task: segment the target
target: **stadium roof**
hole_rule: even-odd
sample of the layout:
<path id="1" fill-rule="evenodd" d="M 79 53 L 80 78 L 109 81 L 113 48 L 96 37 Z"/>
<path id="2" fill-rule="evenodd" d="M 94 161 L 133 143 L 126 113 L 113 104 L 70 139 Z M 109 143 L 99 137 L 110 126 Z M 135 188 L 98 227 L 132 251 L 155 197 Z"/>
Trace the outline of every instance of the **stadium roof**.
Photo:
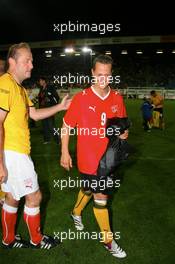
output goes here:
<path id="1" fill-rule="evenodd" d="M 99 38 L 77 39 L 61 40 L 47 41 L 33 42 L 29 43 L 32 49 L 33 48 L 55 48 L 59 47 L 63 48 L 73 46 L 71 47 L 86 46 L 109 45 L 131 44 L 146 44 L 159 43 L 163 44 L 168 43 L 175 43 L 175 35 L 169 35 L 165 36 L 133 36 L 125 37 L 127 36 L 121 37 L 107 37 Z M 0 45 L 0 51 L 7 50 L 11 44 L 3 44 L 5 45 Z"/>

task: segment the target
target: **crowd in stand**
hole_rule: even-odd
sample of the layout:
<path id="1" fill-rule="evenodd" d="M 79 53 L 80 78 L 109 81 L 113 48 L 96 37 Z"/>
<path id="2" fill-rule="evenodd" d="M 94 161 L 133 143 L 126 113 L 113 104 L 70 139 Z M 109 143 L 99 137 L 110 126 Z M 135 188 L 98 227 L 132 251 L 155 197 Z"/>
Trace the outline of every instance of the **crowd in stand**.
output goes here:
<path id="1" fill-rule="evenodd" d="M 140 60 L 129 57 L 127 58 L 116 58 L 116 63 L 113 68 L 113 75 L 120 75 L 120 84 L 118 85 L 113 84 L 115 88 L 115 86 L 119 86 L 120 88 L 133 87 L 163 87 L 166 89 L 175 89 L 175 63 L 166 61 L 163 60 L 158 62 L 154 61 L 154 62 L 148 60 L 148 57 L 145 61 L 144 59 Z M 34 78 L 41 74 L 45 76 L 52 81 L 54 81 L 54 76 L 67 76 L 70 74 L 76 77 L 82 75 L 91 77 L 91 73 L 89 71 L 89 65 L 84 63 L 83 60 L 76 58 L 74 62 L 72 58 L 70 64 L 67 58 L 64 62 L 64 60 L 47 60 L 37 61 L 37 67 L 35 67 L 36 71 L 33 72 L 33 76 Z M 60 88 L 68 88 L 72 87 L 75 88 L 84 87 L 88 86 L 89 82 L 82 82 L 76 81 L 73 83 L 68 82 L 61 85 L 57 82 L 55 84 Z"/>
<path id="2" fill-rule="evenodd" d="M 123 89 L 129 87 L 139 88 L 144 87 L 154 87 L 156 88 L 161 87 L 167 89 L 175 89 L 175 65 L 172 57 L 166 58 L 153 59 L 150 57 L 140 57 L 122 56 L 114 58 L 113 76 L 120 76 L 120 84 L 113 83 L 111 86 Z M 89 81 L 79 81 L 78 79 L 79 76 L 89 76 L 89 80 L 91 75 L 90 69 L 90 65 L 91 61 L 80 57 L 71 56 L 52 58 L 45 58 L 38 56 L 34 57 L 35 67 L 32 74 L 32 81 L 35 82 L 41 75 L 46 77 L 52 83 L 58 88 L 56 89 L 83 88 L 89 86 Z M 66 82 L 61 84 L 56 81 L 55 83 L 54 75 L 57 79 L 58 76 L 67 76 L 70 75 L 77 77 L 76 82 L 69 82 L 69 80 Z"/>

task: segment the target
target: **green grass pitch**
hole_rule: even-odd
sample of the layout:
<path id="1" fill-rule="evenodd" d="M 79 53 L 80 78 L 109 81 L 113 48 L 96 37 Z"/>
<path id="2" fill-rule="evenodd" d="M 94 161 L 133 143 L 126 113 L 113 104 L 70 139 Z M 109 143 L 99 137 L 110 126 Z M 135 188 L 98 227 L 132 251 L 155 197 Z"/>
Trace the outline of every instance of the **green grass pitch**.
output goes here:
<path id="1" fill-rule="evenodd" d="M 49 251 L 28 249 L 23 249 L 5 250 L 0 247 L 0 263 L 17 264 L 28 264 L 33 263 L 48 264 L 67 263 L 94 264 L 98 263 L 149 264 L 173 264 L 175 257 L 175 241 L 174 236 L 175 232 L 175 101 L 165 101 L 165 130 L 152 129 L 151 133 L 145 132 L 143 130 L 140 110 L 141 100 L 135 100 L 131 99 L 126 101 L 128 115 L 132 122 L 129 135 L 129 143 L 134 147 L 134 151 L 126 163 L 122 165 L 118 172 L 121 183 L 120 188 L 116 190 L 110 206 L 112 227 L 114 232 L 120 232 L 119 244 L 127 253 L 127 258 L 122 260 L 116 259 L 105 250 L 97 239 L 79 239 L 71 220 L 70 214 L 76 199 L 79 188 L 65 188 L 61 191 L 57 181 L 66 180 L 70 176 L 76 180 L 78 176 L 76 166 L 75 145 L 76 141 L 75 138 L 71 138 L 70 150 L 74 163 L 74 167 L 70 173 L 66 172 L 59 164 L 60 154 L 60 146 L 56 145 L 54 141 L 47 145 L 42 144 L 41 122 L 37 122 L 37 127 L 31 129 L 32 152 L 31 153 L 39 179 L 40 186 L 43 194 L 43 199 L 41 207 L 42 221 L 42 226 L 44 233 L 54 235 L 63 232 L 68 235 L 68 232 L 75 232 L 75 240 L 70 235 L 69 239 L 65 239 L 61 245 L 56 248 Z M 97 224 L 94 217 L 92 207 L 92 200 L 83 212 L 83 220 L 85 227 L 85 231 L 89 234 L 99 231 Z M 19 219 L 17 227 L 17 232 L 21 234 L 25 239 L 29 239 L 27 228 L 23 221 L 23 199 L 19 211 Z M 63 113 L 57 114 L 57 126 L 61 125 Z"/>

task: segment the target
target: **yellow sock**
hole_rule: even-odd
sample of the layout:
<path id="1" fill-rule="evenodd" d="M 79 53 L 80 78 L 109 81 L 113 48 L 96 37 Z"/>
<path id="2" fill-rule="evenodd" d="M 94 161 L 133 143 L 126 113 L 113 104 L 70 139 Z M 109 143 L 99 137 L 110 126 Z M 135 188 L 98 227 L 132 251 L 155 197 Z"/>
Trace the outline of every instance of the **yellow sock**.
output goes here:
<path id="1" fill-rule="evenodd" d="M 80 189 L 78 196 L 77 201 L 73 210 L 73 214 L 79 216 L 80 216 L 82 211 L 85 207 L 91 198 L 92 197 L 92 193 L 88 194 L 90 195 L 84 193 L 81 189 Z"/>
<path id="2" fill-rule="evenodd" d="M 113 235 L 110 228 L 109 220 L 109 216 L 108 209 L 106 208 L 99 208 L 101 209 L 94 207 L 93 208 L 94 214 L 101 231 L 102 239 L 101 241 L 106 244 L 111 242 L 113 239 Z"/>

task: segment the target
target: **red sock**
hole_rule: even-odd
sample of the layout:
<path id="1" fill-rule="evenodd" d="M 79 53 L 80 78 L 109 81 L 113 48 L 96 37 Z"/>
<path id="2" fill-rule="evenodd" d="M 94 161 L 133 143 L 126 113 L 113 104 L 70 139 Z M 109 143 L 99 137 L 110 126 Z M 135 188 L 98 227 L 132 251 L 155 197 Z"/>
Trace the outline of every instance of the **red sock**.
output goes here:
<path id="1" fill-rule="evenodd" d="M 2 239 L 4 243 L 8 245 L 9 244 L 14 241 L 15 237 L 15 228 L 17 217 L 17 208 L 9 206 L 4 203 L 2 210 L 2 227 L 3 239 Z M 8 210 L 11 209 L 13 210 Z M 10 211 L 12 212 L 9 212 Z"/>
<path id="2" fill-rule="evenodd" d="M 33 211 L 35 210 L 35 212 L 40 210 L 37 208 L 29 208 L 25 206 L 24 215 L 24 221 L 26 222 L 29 232 L 31 241 L 35 244 L 36 244 L 40 243 L 43 237 L 43 236 L 40 231 L 40 214 L 38 211 L 37 213 L 33 215 L 32 212 Z M 30 213 L 31 210 L 31 215 Z M 27 210 L 27 214 L 26 212 Z"/>

